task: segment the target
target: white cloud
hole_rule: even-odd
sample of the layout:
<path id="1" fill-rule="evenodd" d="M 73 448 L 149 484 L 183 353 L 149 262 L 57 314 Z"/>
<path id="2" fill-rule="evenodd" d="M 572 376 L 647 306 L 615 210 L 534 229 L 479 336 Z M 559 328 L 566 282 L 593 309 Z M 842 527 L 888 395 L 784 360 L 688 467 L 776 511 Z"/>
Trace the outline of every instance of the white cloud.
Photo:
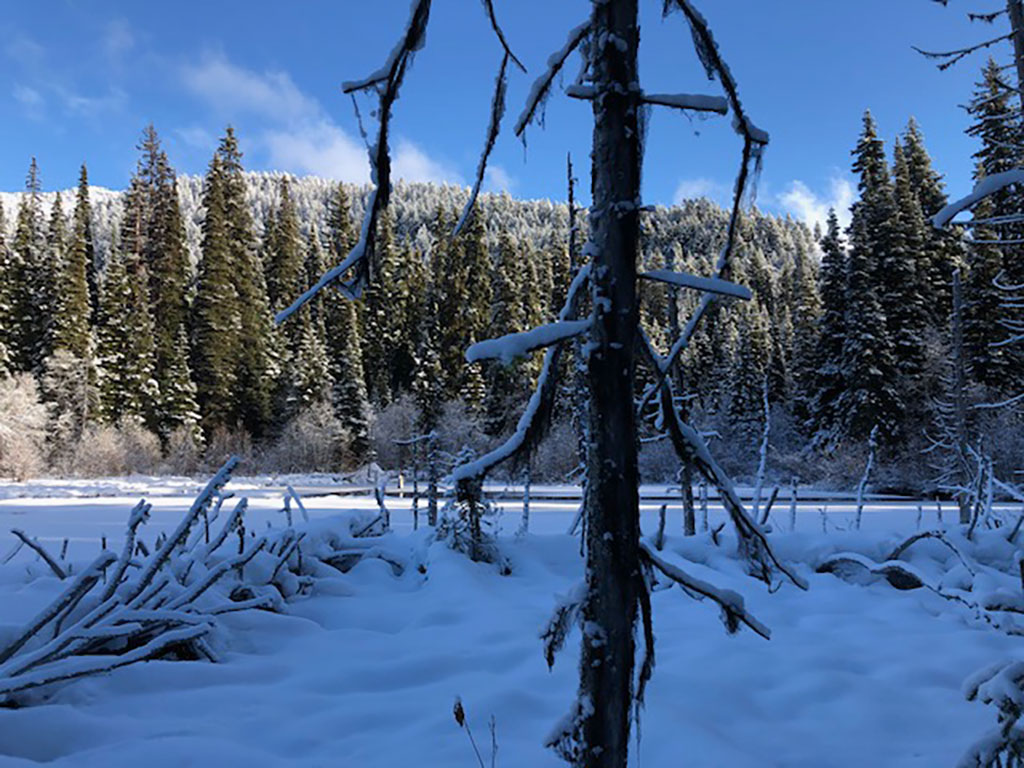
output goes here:
<path id="1" fill-rule="evenodd" d="M 127 101 L 127 94 L 119 88 L 111 87 L 105 95 L 91 96 L 70 91 L 55 84 L 54 89 L 62 101 L 65 108 L 72 113 L 88 117 L 93 117 L 108 112 L 116 112 L 123 108 Z"/>
<path id="2" fill-rule="evenodd" d="M 503 167 L 496 165 L 489 165 L 486 170 L 483 188 L 489 192 L 512 192 L 516 186 L 516 181 Z"/>
<path id="3" fill-rule="evenodd" d="M 720 182 L 704 177 L 690 179 L 685 179 L 679 182 L 673 197 L 673 203 L 677 205 L 691 199 L 705 197 L 717 202 L 721 202 L 726 199 L 729 191 L 728 186 Z"/>
<path id="4" fill-rule="evenodd" d="M 131 27 L 128 22 L 122 19 L 112 21 L 107 24 L 100 42 L 104 52 L 110 59 L 118 59 L 133 49 L 135 45 L 135 37 Z"/>
<path id="5" fill-rule="evenodd" d="M 5 45 L 4 50 L 8 57 L 25 66 L 35 65 L 41 62 L 45 55 L 45 48 L 34 39 L 24 34 L 19 34 Z"/>
<path id="6" fill-rule="evenodd" d="M 818 223 L 824 229 L 829 208 L 835 209 L 840 225 L 846 228 L 850 219 L 850 207 L 854 200 L 854 184 L 847 178 L 837 174 L 830 179 L 828 195 L 820 196 L 813 192 L 804 182 L 797 180 L 792 181 L 787 191 L 778 196 L 778 201 L 782 208 L 811 227 Z"/>
<path id="7" fill-rule="evenodd" d="M 182 141 L 187 145 L 198 149 L 207 150 L 212 150 L 216 145 L 216 139 L 213 134 L 203 127 L 196 125 L 178 129 L 175 132 Z"/>
<path id="8" fill-rule="evenodd" d="M 433 182 L 437 183 L 448 182 L 460 184 L 465 183 L 457 171 L 431 158 L 419 148 L 407 140 L 398 140 L 397 147 L 393 149 L 393 178 L 413 182 Z"/>
<path id="9" fill-rule="evenodd" d="M 319 120 L 295 127 L 283 129 L 272 129 L 265 132 L 262 139 L 269 155 L 268 160 L 275 169 L 285 170 L 298 174 L 310 174 L 364 184 L 370 180 L 369 165 L 365 148 L 337 126 L 326 120 Z"/>
<path id="10" fill-rule="evenodd" d="M 44 103 L 44 98 L 38 91 L 30 87 L 24 85 L 18 84 L 13 89 L 12 95 L 19 103 L 28 108 L 36 108 L 41 107 Z"/>
<path id="11" fill-rule="evenodd" d="M 42 119 L 45 109 L 45 98 L 39 91 L 29 86 L 22 84 L 16 84 L 12 90 L 12 97 L 21 107 L 25 116 L 34 120 Z"/>
<path id="12" fill-rule="evenodd" d="M 267 161 L 273 169 L 300 174 L 311 174 L 358 183 L 369 182 L 370 176 L 366 150 L 361 141 L 347 132 L 332 119 L 317 100 L 302 92 L 286 71 L 257 72 L 235 65 L 222 53 L 207 53 L 196 65 L 186 65 L 182 70 L 182 81 L 186 89 L 202 100 L 222 118 L 233 119 L 243 116 L 258 118 L 264 128 L 252 137 L 267 154 Z M 408 181 L 463 182 L 457 171 L 431 157 L 410 141 L 399 139 L 393 150 L 393 178 Z M 195 127 L 180 132 L 184 139 L 202 140 Z"/>
<path id="13" fill-rule="evenodd" d="M 304 95 L 286 72 L 269 71 L 261 74 L 234 65 L 222 53 L 207 53 L 197 65 L 185 65 L 182 74 L 185 87 L 218 111 L 230 114 L 249 113 L 269 117 L 277 116 L 282 119 L 293 120 L 318 116 L 321 110 L 316 101 Z"/>

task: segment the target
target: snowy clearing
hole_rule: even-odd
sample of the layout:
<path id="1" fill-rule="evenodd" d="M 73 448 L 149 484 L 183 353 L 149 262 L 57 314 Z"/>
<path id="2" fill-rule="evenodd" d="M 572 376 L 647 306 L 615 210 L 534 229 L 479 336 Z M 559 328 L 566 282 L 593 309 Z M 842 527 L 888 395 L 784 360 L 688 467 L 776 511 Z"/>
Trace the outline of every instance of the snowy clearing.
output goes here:
<path id="1" fill-rule="evenodd" d="M 555 604 L 581 577 L 578 539 L 564 535 L 577 509 L 569 488 L 538 488 L 531 509 L 532 535 L 515 540 L 520 505 L 502 500 L 503 551 L 514 569 L 509 577 L 427 540 L 424 529 L 413 533 L 409 499 L 388 498 L 394 530 L 388 545 L 427 565 L 425 575 L 412 568 L 399 576 L 382 560 L 365 559 L 345 575 L 316 581 L 312 595 L 291 600 L 286 615 L 253 610 L 224 616 L 214 641 L 224 663 L 150 661 L 42 692 L 50 698 L 35 706 L 0 711 L 0 765 L 119 766 L 243 765 L 250 766 L 471 766 L 476 759 L 451 714 L 455 697 L 460 695 L 477 742 L 487 744 L 487 719 L 496 717 L 500 767 L 561 765 L 542 743 L 576 693 L 578 637 L 575 633 L 549 673 L 538 637 Z M 1015 654 L 1020 641 L 985 627 L 927 590 L 898 591 L 882 580 L 859 586 L 813 570 L 829 554 L 848 549 L 878 560 L 916 526 L 916 503 L 874 500 L 865 512 L 864 532 L 844 531 L 855 511 L 850 501 L 808 501 L 798 508 L 796 533 L 788 533 L 788 501 L 781 498 L 774 510 L 774 546 L 811 583 L 808 593 L 784 583 L 775 594 L 744 573 L 727 530 L 717 548 L 706 534 L 683 540 L 678 505 L 670 505 L 666 557 L 685 564 L 693 575 L 742 594 L 752 614 L 772 629 L 770 642 L 747 631 L 727 638 L 712 605 L 694 602 L 677 589 L 658 590 L 653 597 L 657 665 L 641 720 L 640 766 L 952 766 L 970 743 L 995 723 L 992 710 L 963 698 L 961 683 L 981 667 Z M 177 522 L 200 483 L 183 478 L 163 481 L 137 479 L 2 487 L 0 531 L 19 527 L 57 553 L 68 536 L 68 559 L 80 565 L 98 554 L 101 535 L 116 549 L 129 510 L 143 491 L 155 508 L 143 536 L 150 541 Z M 284 482 L 307 488 L 304 504 L 314 520 L 375 511 L 372 496 L 311 495 L 317 478 L 241 478 L 228 487 L 249 496 L 252 528 L 284 527 L 281 498 Z M 26 549 L 0 568 L 0 645 L 60 590 L 61 583 Z M 921 543 L 906 560 L 936 580 L 942 552 Z M 642 516 L 645 533 L 653 533 L 665 488 L 645 488 Z M 934 505 L 925 506 L 922 528 L 936 527 Z M 711 503 L 711 527 L 726 519 L 720 507 Z M 41 497 L 47 488 L 65 498 Z"/>

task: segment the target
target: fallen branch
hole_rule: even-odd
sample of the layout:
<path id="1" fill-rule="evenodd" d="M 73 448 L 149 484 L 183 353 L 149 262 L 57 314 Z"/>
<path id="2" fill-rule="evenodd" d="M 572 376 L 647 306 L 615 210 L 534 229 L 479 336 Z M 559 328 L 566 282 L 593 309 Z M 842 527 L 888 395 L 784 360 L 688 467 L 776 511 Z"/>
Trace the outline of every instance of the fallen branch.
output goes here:
<path id="1" fill-rule="evenodd" d="M 23 545 L 28 547 L 37 553 L 40 557 L 50 568 L 55 575 L 61 580 L 66 579 L 68 574 L 63 568 L 36 539 L 31 539 L 22 531 L 18 529 L 12 529 L 11 533 L 21 541 Z"/>
<path id="2" fill-rule="evenodd" d="M 720 589 L 704 581 L 691 576 L 681 569 L 664 559 L 646 543 L 642 541 L 640 545 L 642 558 L 653 567 L 689 592 L 710 599 L 718 604 L 722 611 L 722 620 L 728 634 L 735 634 L 743 624 L 765 639 L 770 639 L 770 629 L 746 611 L 743 597 L 734 591 Z"/>

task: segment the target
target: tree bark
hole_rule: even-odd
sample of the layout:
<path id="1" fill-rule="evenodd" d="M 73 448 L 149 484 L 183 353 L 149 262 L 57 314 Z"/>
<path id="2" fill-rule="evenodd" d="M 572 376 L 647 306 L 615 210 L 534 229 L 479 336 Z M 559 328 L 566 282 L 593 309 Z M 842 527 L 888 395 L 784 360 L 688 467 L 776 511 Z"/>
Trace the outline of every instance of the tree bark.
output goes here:
<path id="1" fill-rule="evenodd" d="M 1018 79 L 1017 87 L 1020 91 L 1019 96 L 1021 100 L 1022 107 L 1024 107 L 1024 2 L 1020 0 L 1007 0 L 1007 10 L 1011 26 L 1014 52 L 1015 67 Z"/>
<path id="2" fill-rule="evenodd" d="M 970 469 L 968 463 L 967 398 L 967 382 L 963 341 L 963 303 L 960 270 L 953 271 L 952 351 L 953 363 L 953 398 L 955 470 L 954 481 L 958 487 L 955 497 L 959 508 L 959 520 L 961 524 L 971 523 L 971 508 L 968 487 L 970 483 Z"/>
<path id="3" fill-rule="evenodd" d="M 593 3 L 591 35 L 591 70 L 595 89 L 592 167 L 591 251 L 593 255 L 592 291 L 595 320 L 587 372 L 590 392 L 588 469 L 586 495 L 586 597 L 583 608 L 584 628 L 580 669 L 580 750 L 576 764 L 588 768 L 623 768 L 627 765 L 635 645 L 634 634 L 640 583 L 638 477 L 634 402 L 635 350 L 638 316 L 636 297 L 636 259 L 638 255 L 641 152 L 638 113 L 639 97 L 637 59 L 639 36 L 636 0 L 611 0 Z"/>

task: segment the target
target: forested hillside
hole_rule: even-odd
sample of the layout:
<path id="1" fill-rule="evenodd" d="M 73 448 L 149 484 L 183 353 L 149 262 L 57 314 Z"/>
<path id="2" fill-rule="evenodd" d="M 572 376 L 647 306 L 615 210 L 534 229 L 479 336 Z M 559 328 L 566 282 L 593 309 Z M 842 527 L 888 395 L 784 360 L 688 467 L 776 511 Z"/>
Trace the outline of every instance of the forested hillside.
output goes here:
<path id="1" fill-rule="evenodd" d="M 124 193 L 90 187 L 84 166 L 78 190 L 44 192 L 33 160 L 24 193 L 3 193 L 0 362 L 9 374 L 5 396 L 40 403 L 24 448 L 4 471 L 113 472 L 135 469 L 188 471 L 235 449 L 266 470 L 351 469 L 371 460 L 395 466 L 405 458 L 395 441 L 436 429 L 446 451 L 482 450 L 510 431 L 539 371 L 539 360 L 468 365 L 463 354 L 469 344 L 553 320 L 571 276 L 568 205 L 484 194 L 469 225 L 454 240 L 449 236 L 469 190 L 454 186 L 400 183 L 377 235 L 383 278 L 354 304 L 332 294 L 303 309 L 297 320 L 276 329 L 271 318 L 352 247 L 369 190 L 318 178 L 244 172 L 238 140 L 229 129 L 203 177 L 177 177 L 152 126 L 143 133 L 137 171 Z M 730 470 L 751 475 L 768 419 L 770 474 L 820 482 L 848 482 L 859 470 L 873 429 L 881 444 L 882 483 L 927 490 L 933 476 L 926 432 L 939 418 L 949 340 L 952 269 L 966 269 L 967 344 L 979 399 L 1015 392 L 1022 380 L 1020 360 L 989 344 L 1004 335 L 991 282 L 1002 266 L 999 249 L 964 249 L 958 236 L 933 229 L 926 221 L 946 202 L 942 184 L 913 120 L 888 155 L 868 113 L 853 155 L 861 191 L 845 233 L 833 212 L 825 232 L 755 210 L 744 219 L 732 279 L 753 289 L 755 302 L 718 301 L 683 353 L 687 411 L 719 440 Z M 705 199 L 645 210 L 642 267 L 710 275 L 727 230 L 727 212 Z M 695 300 L 661 282 L 644 281 L 642 298 L 649 337 L 661 349 Z M 568 415 L 574 392 L 567 386 L 553 431 L 535 458 L 535 473 L 556 480 L 575 468 L 577 437 Z M 660 440 L 653 416 L 642 464 L 649 479 L 670 480 L 677 464 Z M 979 114 L 979 135 L 993 148 L 999 140 L 984 133 L 985 115 Z M 996 445 L 992 452 L 1000 461 L 1014 446 Z"/>

